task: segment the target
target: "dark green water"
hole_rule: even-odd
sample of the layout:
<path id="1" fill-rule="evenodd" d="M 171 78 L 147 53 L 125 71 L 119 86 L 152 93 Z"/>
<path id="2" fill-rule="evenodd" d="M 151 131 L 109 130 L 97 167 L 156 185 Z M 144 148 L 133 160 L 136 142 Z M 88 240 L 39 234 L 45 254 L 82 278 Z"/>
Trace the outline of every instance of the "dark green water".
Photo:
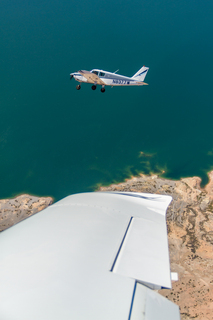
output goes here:
<path id="1" fill-rule="evenodd" d="M 165 172 L 162 176 L 175 179 L 182 177 L 198 175 L 203 179 L 203 183 L 207 182 L 207 172 L 213 168 L 213 132 L 212 128 L 213 106 L 212 76 L 213 72 L 213 1 L 179 1 L 175 0 L 149 1 L 128 0 L 124 1 L 75 1 L 1 0 L 0 7 L 0 199 L 26 192 L 39 195 L 50 195 L 58 199 L 72 193 L 93 190 L 97 184 L 107 184 L 120 181 L 139 172 Z M 119 68 L 119 73 L 131 76 L 143 65 L 151 67 L 145 80 L 150 86 L 127 88 L 107 88 L 103 95 L 100 90 L 92 91 L 90 85 L 84 84 L 79 92 L 75 88 L 75 80 L 69 81 L 69 73 L 81 69 L 99 68 L 113 72 Z M 144 152 L 146 156 L 139 157 L 140 152 Z"/>

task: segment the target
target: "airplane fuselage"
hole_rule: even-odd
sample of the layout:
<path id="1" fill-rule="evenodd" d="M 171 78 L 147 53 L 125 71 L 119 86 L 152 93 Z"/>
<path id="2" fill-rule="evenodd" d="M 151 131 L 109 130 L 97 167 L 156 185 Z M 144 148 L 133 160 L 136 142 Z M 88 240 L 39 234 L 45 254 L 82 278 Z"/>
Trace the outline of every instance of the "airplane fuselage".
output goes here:
<path id="1" fill-rule="evenodd" d="M 90 72 L 97 75 L 103 83 L 104 85 L 109 86 L 120 86 L 139 85 L 143 85 L 144 83 L 140 81 L 134 80 L 130 77 L 125 76 L 109 72 L 103 70 L 95 69 L 94 69 L 90 71 Z M 73 78 L 74 77 L 76 81 L 90 83 L 94 83 L 95 85 L 95 82 L 84 77 L 81 73 L 77 72 L 75 73 L 73 73 Z"/>
<path id="2" fill-rule="evenodd" d="M 92 69 L 91 71 L 81 70 L 78 71 L 70 74 L 70 78 L 74 77 L 75 80 L 81 83 L 83 82 L 85 83 L 89 83 L 93 84 L 92 89 L 95 90 L 97 85 L 101 85 L 102 86 L 101 91 L 104 92 L 105 90 L 104 86 L 138 86 L 147 85 L 143 81 L 147 73 L 149 68 L 143 66 L 133 77 L 129 77 L 110 72 L 98 69 Z M 81 87 L 80 84 L 76 87 L 78 91 Z"/>

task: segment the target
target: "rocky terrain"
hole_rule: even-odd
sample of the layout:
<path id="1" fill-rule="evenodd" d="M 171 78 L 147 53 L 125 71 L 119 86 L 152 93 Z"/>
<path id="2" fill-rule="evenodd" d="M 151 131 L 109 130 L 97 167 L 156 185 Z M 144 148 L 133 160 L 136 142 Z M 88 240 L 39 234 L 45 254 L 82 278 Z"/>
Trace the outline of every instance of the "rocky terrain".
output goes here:
<path id="1" fill-rule="evenodd" d="M 0 231 L 2 231 L 21 221 L 34 214 L 42 210 L 51 204 L 52 204 L 53 200 L 52 198 L 48 197 L 37 197 L 24 194 L 12 199 L 6 199 L 0 200 Z"/>
<path id="2" fill-rule="evenodd" d="M 172 195 L 173 200 L 167 211 L 167 219 L 171 267 L 171 271 L 178 272 L 179 280 L 173 283 L 173 290 L 161 290 L 158 292 L 180 306 L 181 320 L 191 319 L 208 320 L 213 319 L 213 171 L 209 173 L 209 182 L 203 190 L 200 186 L 201 179 L 197 177 L 185 178 L 178 181 L 174 181 L 162 179 L 155 175 L 149 176 L 142 175 L 138 177 L 134 177 L 126 182 L 106 187 L 101 187 L 99 191 L 122 191 L 143 192 Z"/>

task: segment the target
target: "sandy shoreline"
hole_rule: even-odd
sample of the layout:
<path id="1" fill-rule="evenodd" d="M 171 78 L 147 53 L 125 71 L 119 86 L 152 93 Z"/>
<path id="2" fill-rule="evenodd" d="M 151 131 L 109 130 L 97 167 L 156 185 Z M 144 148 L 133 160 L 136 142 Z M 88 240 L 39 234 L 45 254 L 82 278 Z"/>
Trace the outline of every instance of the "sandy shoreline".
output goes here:
<path id="1" fill-rule="evenodd" d="M 53 203 L 53 199 L 50 197 L 39 197 L 33 196 L 26 194 L 24 194 L 11 199 L 4 199 L 0 200 L 0 231 L 2 231 L 21 221 L 38 212 L 42 210 Z"/>

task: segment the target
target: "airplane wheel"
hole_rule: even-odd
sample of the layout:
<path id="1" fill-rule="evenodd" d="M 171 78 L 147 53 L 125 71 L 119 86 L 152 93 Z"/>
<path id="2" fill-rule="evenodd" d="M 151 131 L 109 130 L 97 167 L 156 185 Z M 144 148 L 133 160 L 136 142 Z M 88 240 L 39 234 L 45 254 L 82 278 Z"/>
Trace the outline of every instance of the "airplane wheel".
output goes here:
<path id="1" fill-rule="evenodd" d="M 76 87 L 77 90 L 80 90 L 81 88 L 80 84 L 79 86 L 78 84 Z"/>
<path id="2" fill-rule="evenodd" d="M 94 85 L 90 88 L 92 88 L 92 90 L 96 90 L 96 86 Z"/>
<path id="3" fill-rule="evenodd" d="M 103 93 L 105 92 L 105 88 L 103 86 L 101 89 L 102 94 Z"/>

